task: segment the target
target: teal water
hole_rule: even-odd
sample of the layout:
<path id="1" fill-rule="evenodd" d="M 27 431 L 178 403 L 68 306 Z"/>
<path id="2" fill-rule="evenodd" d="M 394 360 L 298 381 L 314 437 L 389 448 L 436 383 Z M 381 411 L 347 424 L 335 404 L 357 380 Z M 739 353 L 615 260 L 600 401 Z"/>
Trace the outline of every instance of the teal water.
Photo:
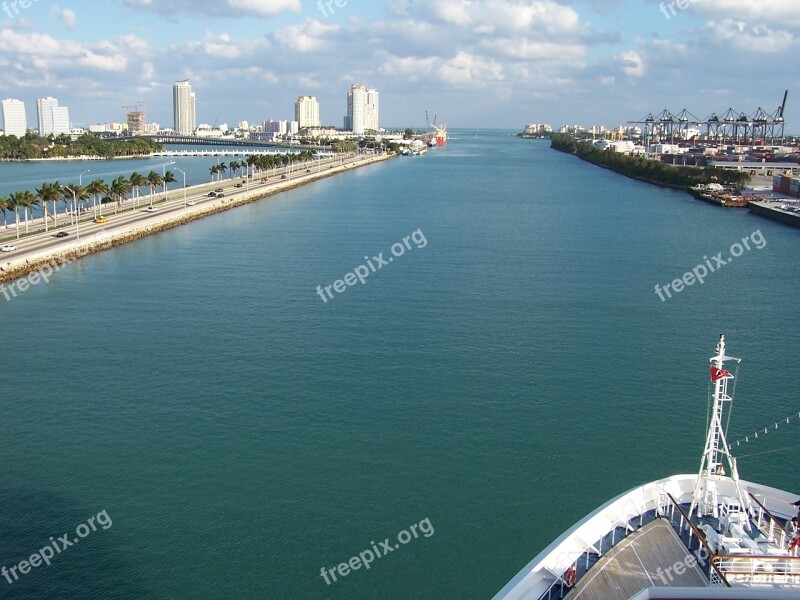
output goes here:
<path id="1" fill-rule="evenodd" d="M 12 585 L 0 578 L 2 598 L 319 598 L 326 599 L 489 598 L 558 534 L 607 499 L 645 481 L 697 469 L 704 435 L 708 362 L 720 332 L 726 332 L 730 353 L 743 359 L 730 435 L 736 437 L 799 410 L 796 388 L 799 317 L 794 305 L 800 278 L 800 241 L 795 230 L 740 211 L 722 210 L 695 201 L 686 194 L 640 184 L 504 133 L 456 132 L 448 147 L 332 178 L 82 260 L 9 302 L 0 296 L 2 418 L 0 422 L 0 565 L 10 567 L 104 509 L 113 521 Z M 758 229 L 767 242 L 665 303 L 658 300 L 653 286 L 667 283 Z M 427 240 L 325 305 L 315 286 L 328 285 L 419 228 Z M 800 493 L 797 449 L 741 459 L 742 477 Z M 427 518 L 433 531 L 327 586 L 319 569 L 337 565 Z M 795 446 L 800 435 L 797 421 L 741 451 L 748 454 Z"/>

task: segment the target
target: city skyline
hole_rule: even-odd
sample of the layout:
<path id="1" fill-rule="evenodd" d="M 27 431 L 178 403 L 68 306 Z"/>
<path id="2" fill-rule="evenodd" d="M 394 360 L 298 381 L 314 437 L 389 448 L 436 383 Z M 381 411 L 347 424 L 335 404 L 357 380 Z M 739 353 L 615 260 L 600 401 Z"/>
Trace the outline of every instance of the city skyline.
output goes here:
<path id="1" fill-rule="evenodd" d="M 770 113 L 779 106 L 785 88 L 791 91 L 786 117 L 790 132 L 797 133 L 800 107 L 787 66 L 797 49 L 800 20 L 790 0 L 703 0 L 676 11 L 655 0 L 510 0 L 348 3 L 323 12 L 314 0 L 247 3 L 231 0 L 194 2 L 123 0 L 111 1 L 100 15 L 89 2 L 77 0 L 64 9 L 34 3 L 12 15 L 0 13 L 0 44 L 8 67 L 0 75 L 0 96 L 23 99 L 30 107 L 36 99 L 54 95 L 70 108 L 74 126 L 86 127 L 99 121 L 126 122 L 121 106 L 144 100 L 149 101 L 148 122 L 173 123 L 169 91 L 173 82 L 188 78 L 201 101 L 196 122 L 259 122 L 268 118 L 290 118 L 291 106 L 299 94 L 315 95 L 323 107 L 323 124 L 342 125 L 342 89 L 356 81 L 367 82 L 385 95 L 380 120 L 385 127 L 425 126 L 425 110 L 453 127 L 520 128 L 527 122 L 620 124 L 667 108 L 676 113 L 685 107 L 700 118 L 729 107 L 751 113 L 761 106 Z"/>

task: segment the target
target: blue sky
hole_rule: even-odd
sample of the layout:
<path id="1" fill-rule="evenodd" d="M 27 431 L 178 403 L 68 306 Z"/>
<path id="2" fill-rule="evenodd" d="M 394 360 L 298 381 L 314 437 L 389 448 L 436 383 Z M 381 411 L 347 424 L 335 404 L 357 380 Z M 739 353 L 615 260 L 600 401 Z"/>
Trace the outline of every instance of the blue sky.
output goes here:
<path id="1" fill-rule="evenodd" d="M 123 105 L 148 100 L 150 121 L 172 125 L 171 88 L 173 81 L 188 78 L 197 93 L 198 122 L 213 123 L 292 118 L 294 99 L 304 93 L 318 96 L 324 123 L 341 127 L 347 89 L 353 83 L 363 83 L 381 90 L 381 126 L 424 125 L 426 109 L 453 127 L 520 128 L 527 122 L 598 124 L 612 126 L 666 109 L 677 112 L 685 107 L 700 118 L 732 108 L 750 113 L 760 106 L 772 113 L 787 89 L 791 92 L 786 117 L 791 130 L 800 133 L 800 90 L 791 86 L 797 80 L 800 21 L 796 0 L 692 0 L 684 11 L 653 0 L 340 0 L 321 5 L 317 0 L 107 0 L 103 2 L 28 0 L 28 7 L 6 0 L 0 7 L 0 96 L 26 100 L 30 126 L 35 124 L 35 98 L 52 95 L 70 108 L 74 125 L 123 120 Z"/>

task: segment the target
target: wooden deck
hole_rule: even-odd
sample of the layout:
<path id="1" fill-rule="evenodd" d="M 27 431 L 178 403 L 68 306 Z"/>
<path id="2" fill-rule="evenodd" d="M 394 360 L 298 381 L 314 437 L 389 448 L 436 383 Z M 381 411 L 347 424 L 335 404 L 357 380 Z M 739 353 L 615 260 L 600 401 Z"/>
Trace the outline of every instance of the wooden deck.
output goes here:
<path id="1" fill-rule="evenodd" d="M 565 597 L 568 600 L 628 600 L 643 589 L 651 587 L 706 587 L 709 583 L 699 566 L 678 568 L 685 571 L 680 575 L 675 573 L 674 565 L 681 563 L 690 554 L 667 521 L 660 519 L 647 525 L 616 546 L 591 569 Z"/>

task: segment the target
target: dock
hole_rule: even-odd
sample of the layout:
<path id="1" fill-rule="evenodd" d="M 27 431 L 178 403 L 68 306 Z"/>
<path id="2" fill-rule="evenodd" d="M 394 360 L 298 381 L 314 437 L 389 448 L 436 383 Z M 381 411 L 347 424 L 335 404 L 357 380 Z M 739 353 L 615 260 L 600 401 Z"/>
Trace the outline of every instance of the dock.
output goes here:
<path id="1" fill-rule="evenodd" d="M 748 203 L 748 208 L 755 214 L 798 228 L 800 228 L 800 203 L 796 203 L 792 204 L 784 200 L 782 201 L 756 201 Z"/>

